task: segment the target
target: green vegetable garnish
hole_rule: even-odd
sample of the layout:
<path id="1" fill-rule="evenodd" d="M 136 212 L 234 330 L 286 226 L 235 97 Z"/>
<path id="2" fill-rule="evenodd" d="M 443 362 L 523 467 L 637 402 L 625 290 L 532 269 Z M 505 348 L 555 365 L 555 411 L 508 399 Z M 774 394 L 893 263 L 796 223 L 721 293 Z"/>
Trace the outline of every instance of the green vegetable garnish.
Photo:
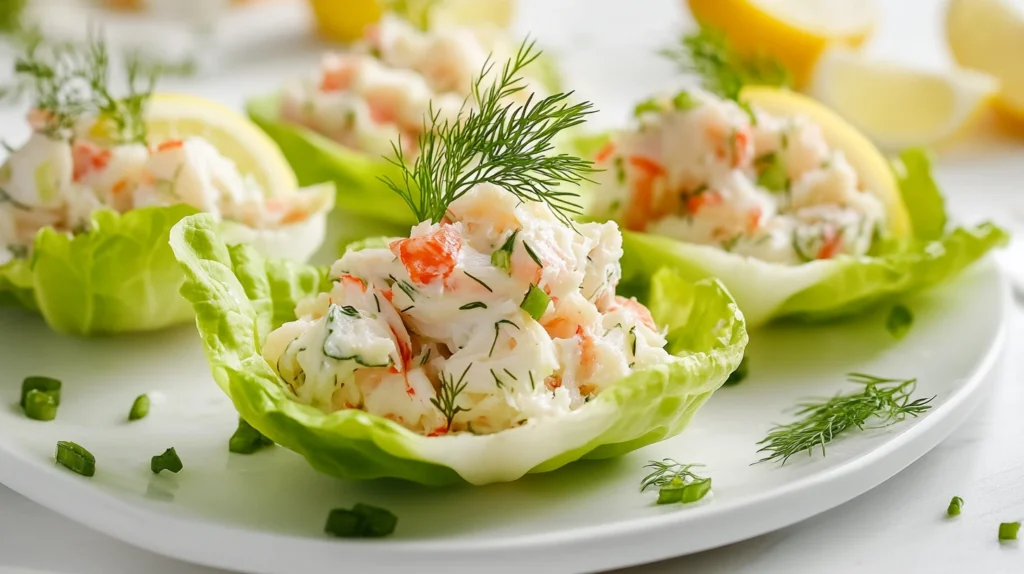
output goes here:
<path id="1" fill-rule="evenodd" d="M 660 102 L 656 99 L 652 98 L 644 101 L 636 105 L 634 109 L 634 116 L 638 117 L 648 112 L 661 112 L 663 108 Z"/>
<path id="2" fill-rule="evenodd" d="M 58 404 L 56 400 L 52 394 L 33 389 L 28 392 L 25 399 L 24 411 L 27 417 L 34 420 L 44 421 L 48 421 L 52 420 L 56 417 Z"/>
<path id="3" fill-rule="evenodd" d="M 675 95 L 672 100 L 673 108 L 679 111 L 687 111 L 695 108 L 699 106 L 699 102 L 696 101 L 688 91 L 681 91 Z"/>
<path id="4" fill-rule="evenodd" d="M 749 374 L 749 363 L 748 358 L 744 356 L 739 365 L 729 376 L 723 386 L 732 386 L 738 384 L 747 378 Z"/>
<path id="5" fill-rule="evenodd" d="M 1019 531 L 1021 526 L 1021 522 L 1017 521 L 1015 522 L 1000 523 L 998 533 L 998 539 L 1001 541 L 1013 541 L 1017 540 Z"/>
<path id="6" fill-rule="evenodd" d="M 502 246 L 491 255 L 491 264 L 507 273 L 511 273 L 511 257 L 515 244 L 515 240 L 519 230 L 516 230 L 509 236 Z M 484 285 L 489 291 L 490 288 Z M 478 282 L 480 280 L 473 278 Z"/>
<path id="7" fill-rule="evenodd" d="M 891 308 L 886 321 L 886 329 L 892 337 L 898 340 L 904 338 L 912 325 L 913 321 L 913 315 L 909 308 L 899 303 Z"/>
<path id="8" fill-rule="evenodd" d="M 488 59 L 472 89 L 472 105 L 462 109 L 455 120 L 441 122 L 438 110 L 429 110 L 429 124 L 421 133 L 418 139 L 420 154 L 411 165 L 407 165 L 401 142 L 393 143 L 395 158 L 389 160 L 401 172 L 401 184 L 384 175 L 381 180 L 403 199 L 419 221 L 441 221 L 451 203 L 482 182 L 489 182 L 510 191 L 522 200 L 545 203 L 564 224 L 573 225 L 572 216 L 581 213 L 578 193 L 567 190 L 567 184 L 579 185 L 594 170 L 592 162 L 566 153 L 553 153 L 553 140 L 558 133 L 583 123 L 587 115 L 593 112 L 591 103 L 568 104 L 571 93 L 558 93 L 520 105 L 504 103 L 527 87 L 522 71 L 539 57 L 534 42 L 524 42 L 513 59 L 506 63 L 492 85 L 484 86 L 485 79 L 493 77 L 494 63 Z"/>
<path id="9" fill-rule="evenodd" d="M 238 427 L 229 440 L 229 451 L 233 453 L 242 454 L 251 454 L 267 446 L 272 446 L 274 442 L 255 429 L 243 419 L 239 418 Z"/>
<path id="10" fill-rule="evenodd" d="M 860 373 L 850 373 L 847 377 L 849 382 L 864 386 L 862 392 L 799 404 L 796 415 L 802 417 L 795 422 L 783 425 L 776 425 L 758 445 L 765 445 L 757 451 L 768 454 L 758 462 L 781 460 L 783 465 L 793 455 L 806 451 L 810 455 L 815 447 L 820 446 L 822 455 L 825 456 L 825 445 L 839 435 L 854 428 L 862 430 L 882 428 L 922 414 L 930 408 L 929 403 L 935 398 L 911 399 L 917 383 L 916 379 L 888 379 Z M 878 421 L 873 425 L 866 424 L 872 420 Z"/>
<path id="11" fill-rule="evenodd" d="M 457 381 L 455 379 L 453 375 L 446 376 L 444 372 L 439 373 L 440 385 L 438 396 L 429 400 L 442 413 L 446 420 L 446 430 L 450 430 L 455 416 L 459 413 L 468 411 L 470 409 L 465 409 L 457 404 L 458 397 L 468 384 L 465 378 L 473 364 L 469 363 Z"/>
<path id="12" fill-rule="evenodd" d="M 947 515 L 951 517 L 960 515 L 962 506 L 964 505 L 964 500 L 958 496 L 953 496 L 948 506 L 947 511 Z"/>
<path id="13" fill-rule="evenodd" d="M 62 383 L 60 380 L 43 376 L 30 376 L 23 380 L 19 404 L 22 408 L 26 408 L 26 401 L 28 393 L 34 390 L 48 394 L 52 396 L 56 405 L 60 406 L 61 391 Z"/>
<path id="14" fill-rule="evenodd" d="M 773 152 L 760 157 L 755 160 L 755 166 L 759 171 L 757 179 L 757 185 L 770 191 L 777 192 L 787 191 L 790 186 L 790 182 L 787 170 L 784 162 L 781 156 L 777 153 Z"/>
<path id="15" fill-rule="evenodd" d="M 335 509 L 330 512 L 324 529 L 326 533 L 345 538 L 374 538 L 387 536 L 393 532 L 397 524 L 397 517 L 388 510 L 379 507 L 358 503 L 351 509 Z"/>
<path id="16" fill-rule="evenodd" d="M 685 503 L 691 503 L 703 499 L 711 489 L 711 479 L 701 477 L 690 470 L 702 466 L 691 464 L 683 464 L 669 458 L 659 461 L 649 461 L 645 468 L 650 468 L 654 470 L 641 481 L 641 492 L 652 486 L 659 486 L 659 496 L 656 504 Z"/>
<path id="17" fill-rule="evenodd" d="M 88 477 L 95 475 L 95 457 L 87 450 L 74 442 L 66 441 L 57 441 L 55 457 L 56 462 L 76 473 Z"/>
<path id="18" fill-rule="evenodd" d="M 161 471 L 166 470 L 173 473 L 177 473 L 183 469 L 183 465 L 173 446 L 160 455 L 152 457 L 151 462 L 151 469 L 154 474 L 159 474 Z"/>
<path id="19" fill-rule="evenodd" d="M 128 416 L 129 421 L 135 421 L 143 418 L 148 415 L 150 407 L 150 400 L 147 394 L 143 394 L 138 396 L 133 403 Z"/>
<path id="20" fill-rule="evenodd" d="M 531 284 L 529 289 L 520 306 L 525 311 L 538 322 L 544 314 L 551 300 L 547 293 L 542 289 L 533 284 Z"/>

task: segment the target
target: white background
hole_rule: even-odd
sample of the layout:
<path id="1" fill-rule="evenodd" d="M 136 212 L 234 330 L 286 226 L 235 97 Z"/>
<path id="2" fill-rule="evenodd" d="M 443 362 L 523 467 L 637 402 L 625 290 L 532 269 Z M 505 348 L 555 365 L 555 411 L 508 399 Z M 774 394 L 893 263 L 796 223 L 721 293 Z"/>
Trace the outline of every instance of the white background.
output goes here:
<path id="1" fill-rule="evenodd" d="M 1024 548 L 996 541 L 999 522 L 1024 519 L 1024 313 L 1018 301 L 1011 324 L 1009 357 L 992 395 L 964 427 L 928 455 L 886 483 L 849 503 L 792 527 L 731 546 L 627 572 L 1024 572 Z M 522 20 L 537 23 L 530 32 L 562 58 L 569 77 L 567 82 L 603 110 L 597 122 L 610 125 L 622 119 L 632 102 L 670 83 L 671 69 L 651 54 L 685 25 L 688 19 L 673 0 L 523 1 Z M 0 486 L 0 568 L 17 567 L 72 574 L 210 574 L 218 571 L 177 562 L 129 547 L 67 520 Z M 939 178 L 950 198 L 951 210 L 966 221 L 987 217 L 1024 234 L 1024 143 L 988 134 L 972 143 L 942 151 Z M 938 69 L 950 65 L 942 35 L 942 0 L 885 1 L 883 25 L 867 50 L 887 59 Z M 295 70 L 294 62 L 275 54 L 264 61 L 237 65 L 215 78 L 194 79 L 177 86 L 239 106 L 246 95 L 266 91 Z M 7 139 L 24 131 L 16 114 L 0 114 L 0 134 Z M 944 517 L 946 504 L 954 494 L 966 499 L 963 515 L 953 521 Z M 1019 249 L 1003 253 L 1003 262 L 1024 271 L 1024 257 Z M 586 21 L 586 26 L 564 24 L 566 18 Z"/>

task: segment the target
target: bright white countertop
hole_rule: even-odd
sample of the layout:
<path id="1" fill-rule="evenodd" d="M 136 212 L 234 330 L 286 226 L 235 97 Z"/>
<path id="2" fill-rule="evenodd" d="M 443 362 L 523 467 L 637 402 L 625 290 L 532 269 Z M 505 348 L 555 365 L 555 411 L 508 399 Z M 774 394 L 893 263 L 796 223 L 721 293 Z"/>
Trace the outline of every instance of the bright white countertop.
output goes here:
<path id="1" fill-rule="evenodd" d="M 839 507 L 791 527 L 724 548 L 624 572 L 965 572 L 1024 572 L 1024 549 L 1018 543 L 1000 544 L 995 536 L 1000 522 L 1024 519 L 1024 416 L 1024 309 L 1019 298 L 1013 313 L 1005 367 L 990 397 L 960 430 L 928 454 L 885 484 Z M 524 12 L 536 13 L 539 8 L 589 19 L 594 30 L 612 30 L 617 22 L 633 32 L 608 37 L 562 34 L 557 17 L 529 19 L 546 22 L 547 29 L 536 29 L 534 34 L 565 60 L 570 77 L 567 83 L 598 104 L 601 124 L 610 124 L 625 116 L 629 103 L 667 84 L 652 84 L 652 66 L 662 66 L 653 55 L 638 63 L 624 54 L 651 53 L 684 23 L 676 0 L 648 0 L 631 2 L 560 0 L 558 4 L 523 0 Z M 69 574 L 212 574 L 220 571 L 189 565 L 142 551 L 93 532 L 0 486 L 0 574 L 9 567 Z M 971 147 L 952 149 L 940 157 L 939 179 L 950 199 L 951 211 L 963 220 L 990 218 L 1024 236 L 1024 141 L 1012 142 L 990 138 Z M 948 61 L 941 30 L 942 0 L 904 0 L 885 3 L 885 22 L 868 49 L 874 54 L 931 67 L 943 67 Z M 248 63 L 215 81 L 192 80 L 180 87 L 239 106 L 246 94 L 263 93 L 295 70 L 293 61 L 274 53 L 258 64 Z M 7 137 L 23 131 L 15 114 L 1 113 L 0 133 Z M 966 500 L 962 516 L 952 520 L 945 518 L 945 508 L 953 494 Z M 1024 251 L 1019 244 L 1001 258 L 1024 272 Z M 656 10 L 675 19 L 645 18 Z"/>

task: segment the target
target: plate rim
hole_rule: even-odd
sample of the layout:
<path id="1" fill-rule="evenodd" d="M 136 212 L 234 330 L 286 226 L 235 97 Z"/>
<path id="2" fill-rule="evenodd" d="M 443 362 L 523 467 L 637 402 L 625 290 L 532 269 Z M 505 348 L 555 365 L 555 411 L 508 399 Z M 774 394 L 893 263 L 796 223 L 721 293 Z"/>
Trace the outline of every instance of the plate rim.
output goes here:
<path id="1" fill-rule="evenodd" d="M 0 465 L 0 482 L 26 498 L 76 522 L 125 543 L 178 560 L 215 568 L 264 574 L 286 572 L 277 567 L 282 558 L 275 550 L 288 545 L 288 556 L 306 556 L 317 573 L 333 566 L 322 556 L 329 552 L 335 557 L 347 555 L 355 562 L 372 558 L 378 544 L 386 544 L 389 551 L 426 566 L 443 563 L 448 553 L 459 553 L 458 561 L 447 564 L 449 573 L 477 571 L 482 565 L 499 572 L 502 558 L 512 558 L 523 551 L 564 553 L 571 547 L 573 571 L 608 570 L 664 560 L 731 544 L 795 524 L 838 506 L 882 484 L 932 449 L 957 429 L 975 409 L 995 382 L 992 375 L 1006 349 L 1012 291 L 1006 271 L 990 256 L 968 273 L 993 275 L 999 292 L 998 321 L 985 354 L 978 360 L 964 382 L 941 406 L 899 435 L 849 461 L 759 494 L 688 510 L 619 521 L 611 524 L 579 527 L 546 534 L 523 534 L 507 540 L 469 541 L 422 540 L 354 542 L 282 533 L 225 524 L 202 517 L 184 517 L 132 504 L 70 473 L 54 472 L 39 461 L 23 456 L 0 436 L 0 460 L 18 460 L 21 464 Z M 531 568 L 537 572 L 565 572 L 565 563 L 549 557 Z M 680 541 L 678 529 L 696 522 L 707 522 L 690 540 Z M 715 523 L 746 524 L 723 535 L 716 534 Z M 406 570 L 379 563 L 380 571 Z M 322 564 L 314 564 L 310 552 L 321 556 Z M 196 540 L 219 540 L 217 544 L 196 544 Z M 818 501 L 807 505 L 808 497 Z M 786 513 L 772 512 L 785 507 Z"/>

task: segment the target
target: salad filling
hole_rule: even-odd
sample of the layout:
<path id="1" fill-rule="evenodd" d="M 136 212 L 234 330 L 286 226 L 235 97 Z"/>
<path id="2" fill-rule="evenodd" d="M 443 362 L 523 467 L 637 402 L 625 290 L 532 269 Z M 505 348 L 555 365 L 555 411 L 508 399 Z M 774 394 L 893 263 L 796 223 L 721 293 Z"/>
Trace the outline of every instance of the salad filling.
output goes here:
<path id="1" fill-rule="evenodd" d="M 394 16 L 386 16 L 378 25 L 368 27 L 363 37 L 346 52 L 324 55 L 318 70 L 308 78 L 293 82 L 284 89 L 280 113 L 285 120 L 303 125 L 346 146 L 373 155 L 391 155 L 394 142 L 400 142 L 406 155 L 414 158 L 419 135 L 437 114 L 436 125 L 455 120 L 465 104 L 472 104 L 471 92 L 480 72 L 488 62 L 504 61 L 512 50 L 499 36 L 486 35 L 480 30 L 452 27 L 423 31 Z M 537 82 L 527 79 L 529 89 L 510 95 L 511 99 L 521 101 L 532 94 L 543 91 Z"/>
<path id="2" fill-rule="evenodd" d="M 149 146 L 141 143 L 109 144 L 91 135 L 91 129 L 79 129 L 69 138 L 59 138 L 46 133 L 46 122 L 35 113 L 29 116 L 34 130 L 28 141 L 20 148 L 12 152 L 0 171 L 0 264 L 30 256 L 37 232 L 45 226 L 70 235 L 89 231 L 92 213 L 99 209 L 110 209 L 122 213 L 146 207 L 185 204 L 213 215 L 217 221 L 234 222 L 255 230 L 274 230 L 310 222 L 314 216 L 328 212 L 333 205 L 333 189 L 320 187 L 273 197 L 259 185 L 252 176 L 241 174 L 234 163 L 201 136 L 166 140 Z"/>
<path id="3" fill-rule="evenodd" d="M 544 202 L 525 202 L 497 185 L 479 184 L 449 205 L 446 217 L 437 223 L 424 222 L 412 228 L 410 236 L 381 247 L 349 251 L 331 267 L 332 289 L 297 303 L 296 319 L 268 334 L 262 355 L 281 377 L 293 399 L 328 412 L 359 408 L 429 437 L 462 431 L 485 435 L 528 424 L 534 419 L 562 416 L 578 408 L 633 372 L 674 360 L 664 349 L 667 341 L 642 303 L 614 295 L 621 274 L 622 238 L 615 222 L 565 225 Z"/>
<path id="4" fill-rule="evenodd" d="M 619 220 L 627 229 L 661 235 L 691 243 L 714 246 L 724 250 L 770 262 L 794 265 L 843 255 L 866 255 L 886 228 L 885 205 L 865 187 L 841 150 L 830 147 L 819 126 L 800 115 L 782 117 L 698 90 L 681 92 L 673 97 L 654 98 L 637 106 L 635 128 L 615 135 L 597 154 L 596 161 L 605 171 L 598 175 L 601 188 L 593 208 L 598 215 Z"/>

